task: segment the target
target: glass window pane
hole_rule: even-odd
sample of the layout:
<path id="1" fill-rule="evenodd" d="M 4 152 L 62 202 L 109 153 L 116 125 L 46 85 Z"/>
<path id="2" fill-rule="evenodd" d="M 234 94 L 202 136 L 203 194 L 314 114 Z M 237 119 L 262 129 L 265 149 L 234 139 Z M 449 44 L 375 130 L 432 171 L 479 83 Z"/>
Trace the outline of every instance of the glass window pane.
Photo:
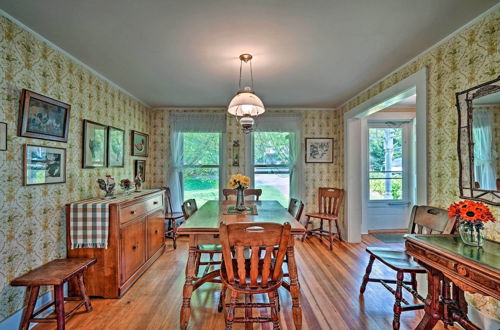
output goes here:
<path id="1" fill-rule="evenodd" d="M 219 199 L 219 168 L 185 168 L 183 171 L 184 195 L 185 200 L 193 198 L 196 200 L 198 207 L 202 206 L 206 201 Z"/>
<path id="2" fill-rule="evenodd" d="M 370 200 L 403 200 L 402 179 L 370 179 Z"/>
<path id="3" fill-rule="evenodd" d="M 255 177 L 255 181 L 254 186 L 258 189 L 262 189 L 262 194 L 260 198 L 262 200 L 276 200 L 280 202 L 284 207 L 288 206 L 289 199 L 290 177 L 287 170 L 285 173 L 259 173 L 256 168 Z"/>
<path id="4" fill-rule="evenodd" d="M 289 143 L 290 133 L 286 132 L 254 132 L 254 165 L 278 165 L 287 166 L 289 162 L 290 152 L 290 141 Z"/>
<path id="5" fill-rule="evenodd" d="M 183 165 L 219 165 L 219 153 L 220 137 L 221 133 L 205 133 L 187 132 L 183 134 Z"/>

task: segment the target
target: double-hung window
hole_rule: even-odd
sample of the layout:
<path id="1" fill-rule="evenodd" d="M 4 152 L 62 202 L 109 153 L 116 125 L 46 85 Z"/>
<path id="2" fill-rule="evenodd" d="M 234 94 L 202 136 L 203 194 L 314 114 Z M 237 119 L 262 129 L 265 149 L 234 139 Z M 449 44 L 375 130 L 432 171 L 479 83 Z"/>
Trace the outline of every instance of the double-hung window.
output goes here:
<path id="1" fill-rule="evenodd" d="M 171 150 L 172 154 L 170 176 L 170 186 L 172 193 L 172 200 L 176 207 L 181 205 L 184 200 L 194 198 L 199 207 L 209 200 L 219 199 L 221 194 L 224 171 L 223 166 L 226 116 L 218 113 L 208 114 L 191 113 L 193 114 L 185 114 L 173 115 L 171 119 Z"/>

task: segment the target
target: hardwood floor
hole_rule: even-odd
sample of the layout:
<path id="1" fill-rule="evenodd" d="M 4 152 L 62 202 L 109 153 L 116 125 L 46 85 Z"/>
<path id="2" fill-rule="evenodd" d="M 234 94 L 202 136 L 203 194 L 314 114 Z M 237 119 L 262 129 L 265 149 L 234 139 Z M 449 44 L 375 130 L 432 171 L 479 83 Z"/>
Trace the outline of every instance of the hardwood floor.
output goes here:
<path id="1" fill-rule="evenodd" d="M 302 292 L 301 301 L 303 312 L 303 329 L 392 329 L 394 297 L 379 284 L 369 283 L 364 296 L 359 296 L 359 288 L 368 258 L 365 247 L 369 245 L 387 245 L 370 235 L 364 235 L 361 244 L 351 244 L 336 241 L 333 251 L 329 251 L 327 243 L 321 243 L 317 237 L 310 238 L 303 243 L 296 239 L 296 253 Z M 184 277 L 184 269 L 187 258 L 187 239 L 179 238 L 177 250 L 173 250 L 169 240 L 167 251 L 138 281 L 122 299 L 92 299 L 93 313 L 78 313 L 68 320 L 66 329 L 179 329 L 179 315 Z M 191 303 L 193 307 L 189 329 L 208 329 L 212 330 L 224 328 L 224 315 L 217 312 L 220 284 L 207 283 L 194 292 Z M 290 296 L 286 290 L 280 289 L 281 310 L 280 314 L 282 329 L 294 329 L 292 318 Z M 413 329 L 423 315 L 422 311 L 402 313 L 401 329 Z M 373 268 L 372 276 L 396 276 L 390 270 L 376 263 Z M 55 324 L 41 324 L 35 329 L 55 329 Z M 261 329 L 272 329 L 271 323 L 263 324 Z M 263 309 L 257 313 L 268 316 L 269 311 Z M 243 325 L 236 324 L 234 329 L 243 329 Z M 444 329 L 443 325 L 439 323 L 436 329 Z M 254 329 L 260 329 L 261 325 L 255 325 Z"/>

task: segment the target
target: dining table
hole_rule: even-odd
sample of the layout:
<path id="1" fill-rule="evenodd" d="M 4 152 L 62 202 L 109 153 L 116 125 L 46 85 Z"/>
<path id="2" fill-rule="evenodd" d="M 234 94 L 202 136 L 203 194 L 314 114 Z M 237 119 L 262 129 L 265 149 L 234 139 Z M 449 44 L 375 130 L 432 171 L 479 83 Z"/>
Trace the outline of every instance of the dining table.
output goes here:
<path id="1" fill-rule="evenodd" d="M 253 222 L 257 223 L 268 222 L 283 224 L 287 222 L 291 224 L 291 236 L 306 234 L 304 226 L 298 221 L 276 200 L 245 201 L 245 205 L 253 207 L 253 212 L 242 214 L 234 214 L 230 209 L 235 204 L 235 200 L 210 200 L 204 204 L 177 229 L 177 235 L 189 235 L 189 250 L 183 289 L 183 297 L 180 315 L 180 329 L 187 329 L 191 312 L 191 307 L 190 303 L 193 292 L 203 284 L 209 282 L 218 282 L 214 280 L 219 277 L 220 273 L 219 269 L 204 273 L 199 279 L 195 273 L 196 265 L 196 251 L 198 245 L 207 245 L 220 244 L 219 233 L 219 227 L 222 222 L 228 224 L 242 222 Z M 292 311 L 294 324 L 296 329 L 302 329 L 302 312 L 300 304 L 300 288 L 294 251 L 294 239 L 290 239 L 286 256 L 288 271 L 288 281 L 283 280 L 283 287 L 289 291 L 292 299 Z"/>

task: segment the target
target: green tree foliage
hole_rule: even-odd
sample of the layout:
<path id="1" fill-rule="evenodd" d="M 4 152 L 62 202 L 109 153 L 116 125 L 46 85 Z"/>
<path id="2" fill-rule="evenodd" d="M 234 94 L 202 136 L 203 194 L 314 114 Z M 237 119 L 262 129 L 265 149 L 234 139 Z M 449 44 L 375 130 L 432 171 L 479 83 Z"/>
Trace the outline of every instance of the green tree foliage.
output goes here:
<path id="1" fill-rule="evenodd" d="M 254 132 L 254 139 L 255 164 L 262 165 L 288 165 L 290 150 L 290 133 L 286 132 Z"/>

